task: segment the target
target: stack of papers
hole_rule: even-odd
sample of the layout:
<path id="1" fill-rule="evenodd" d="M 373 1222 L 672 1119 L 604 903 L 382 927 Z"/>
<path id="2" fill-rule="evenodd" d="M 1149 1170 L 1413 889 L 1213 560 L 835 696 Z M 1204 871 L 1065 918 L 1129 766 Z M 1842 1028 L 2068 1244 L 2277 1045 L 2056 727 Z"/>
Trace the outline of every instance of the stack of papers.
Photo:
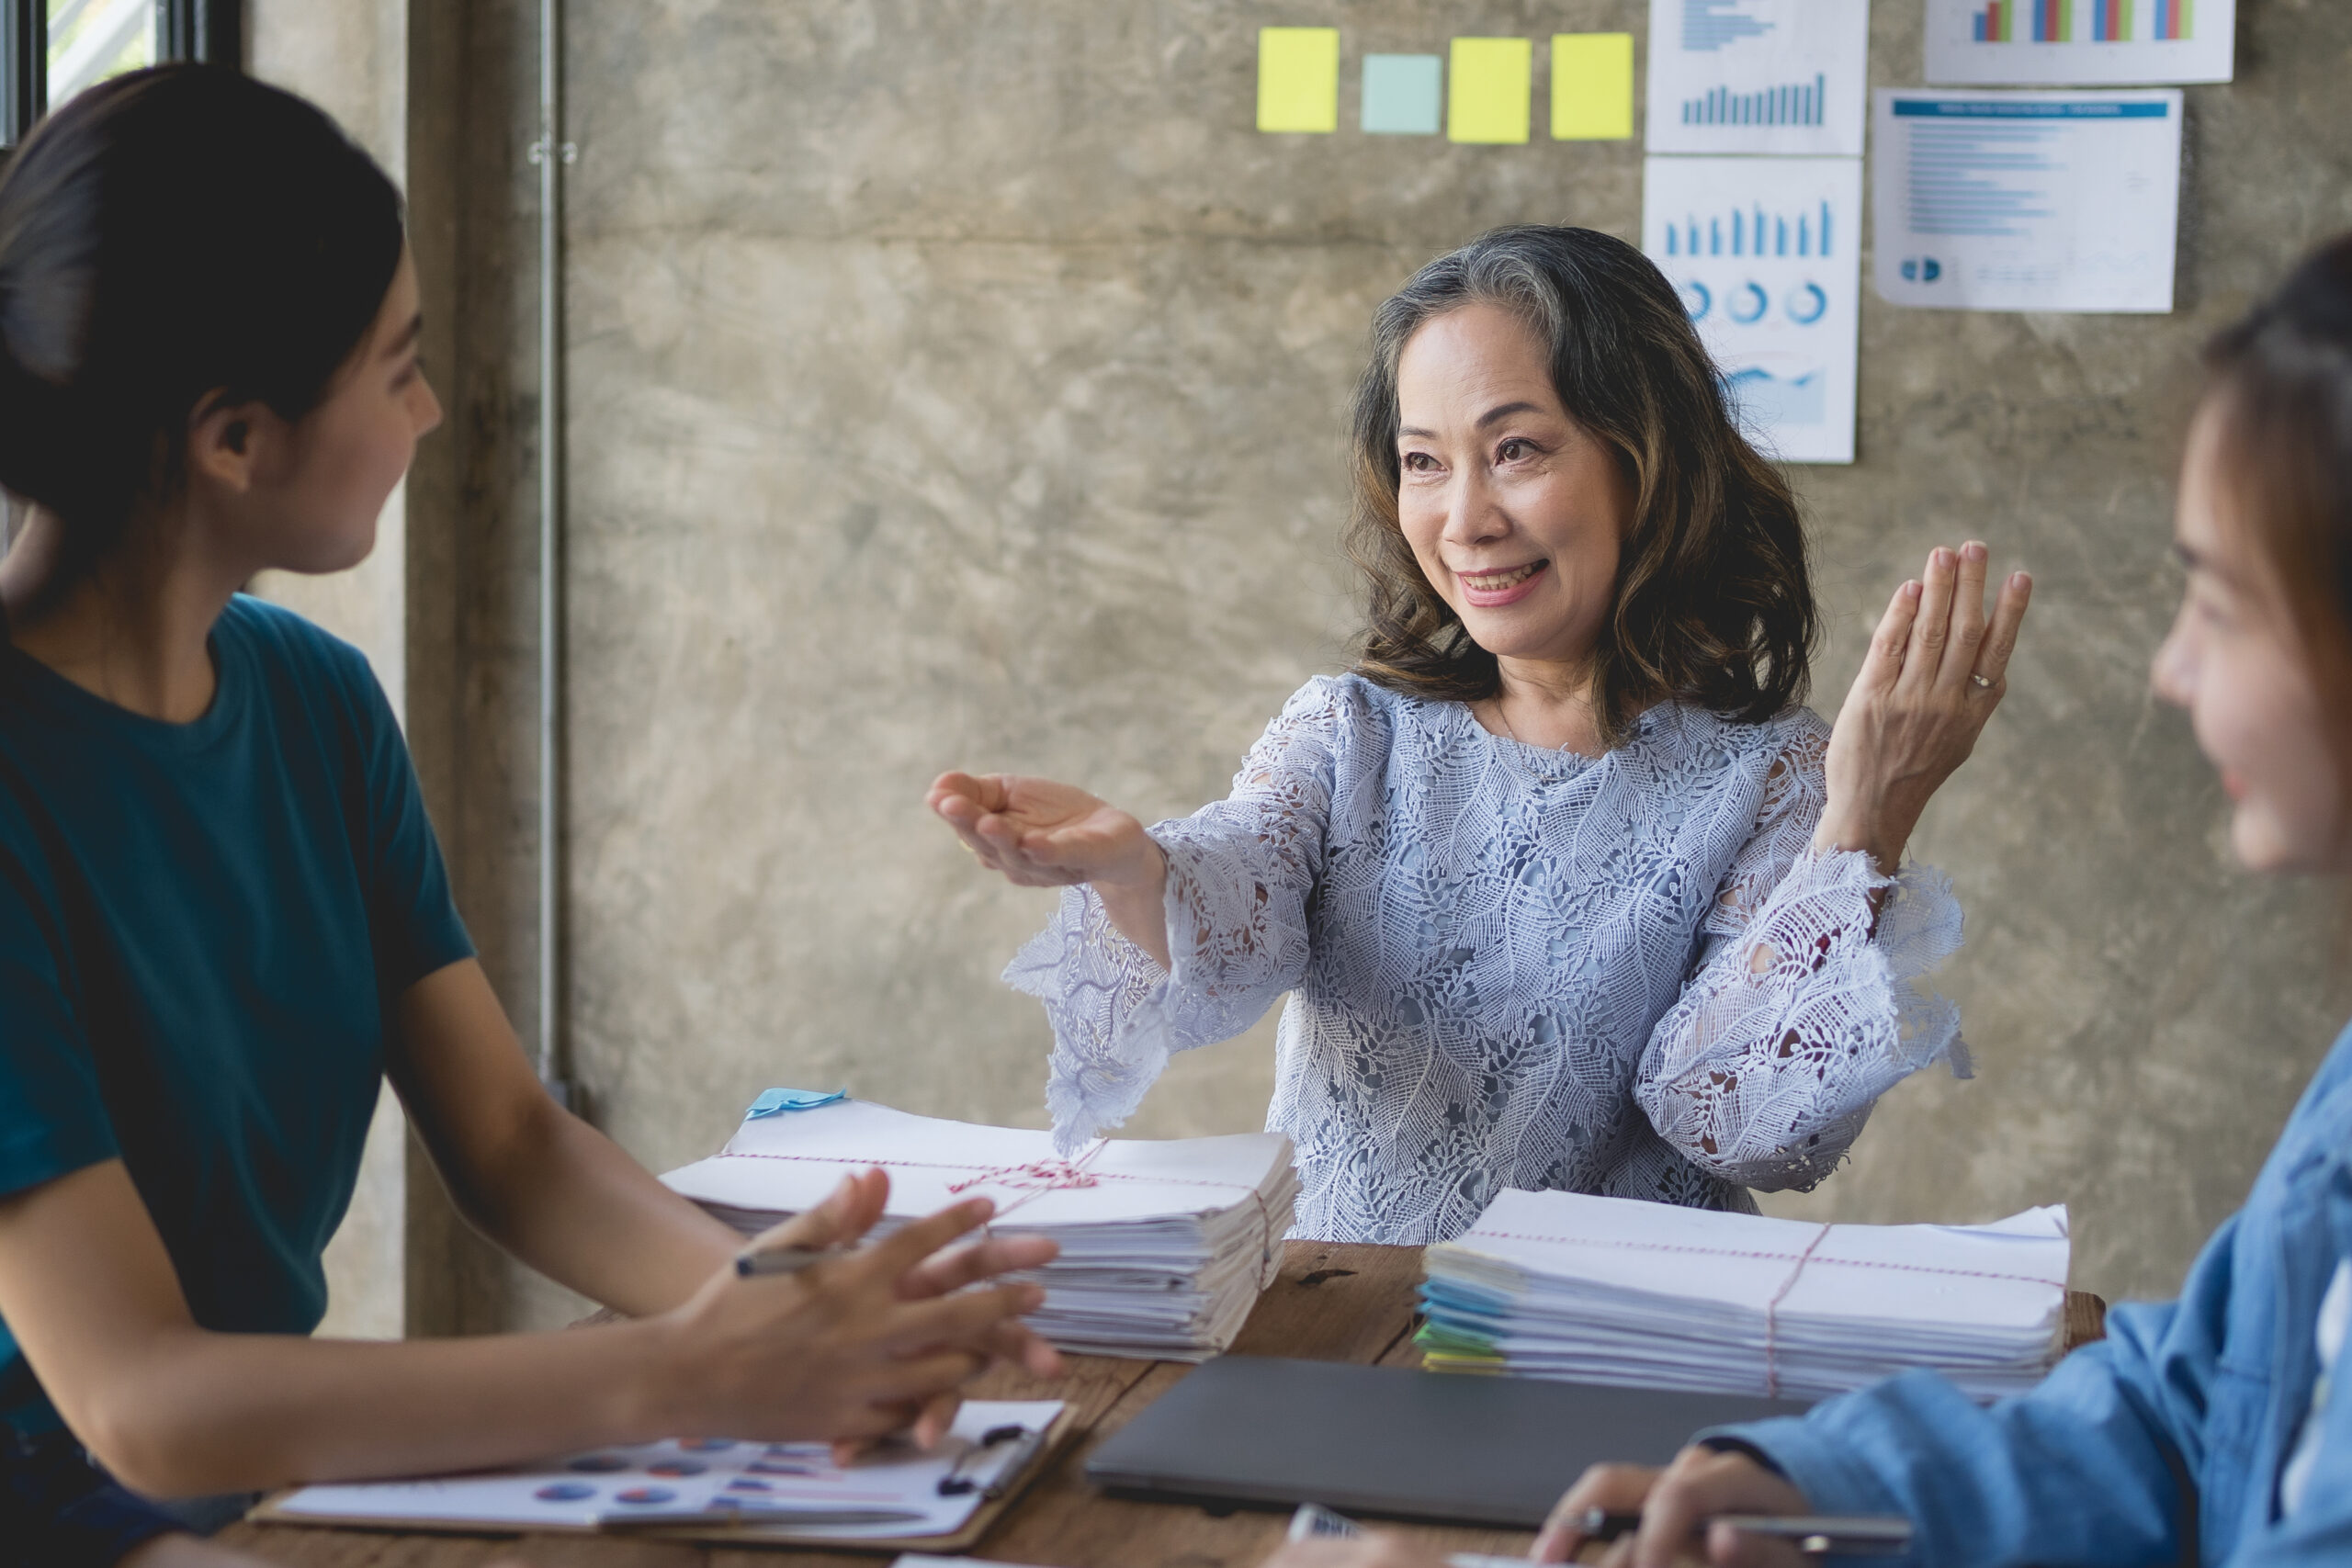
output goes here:
<path id="1" fill-rule="evenodd" d="M 702 1438 L 590 1450 L 532 1466 L 424 1480 L 308 1486 L 274 1500 L 264 1514 L 276 1522 L 365 1524 L 414 1529 L 573 1530 L 653 1526 L 758 1525 L 763 1534 L 827 1540 L 884 1540 L 953 1535 L 990 1498 L 1002 1493 L 1038 1453 L 1062 1406 L 1060 1401 L 965 1403 L 946 1438 L 930 1454 L 888 1444 L 846 1468 L 836 1466 L 825 1442 L 763 1443 Z"/>
<path id="2" fill-rule="evenodd" d="M 851 1099 L 752 1115 L 718 1156 L 664 1175 L 664 1182 L 747 1235 L 754 1235 L 823 1200 L 848 1173 L 879 1166 L 891 1179 L 884 1231 L 967 1198 L 987 1195 L 997 1202 L 1000 1232 L 1048 1235 L 1060 1243 L 1060 1257 L 1031 1276 L 1047 1291 L 1029 1326 L 1057 1348 L 1084 1353 L 1200 1360 L 1228 1348 L 1261 1293 L 1277 1276 L 1297 1191 L 1291 1141 L 1274 1133 L 1164 1141 L 1105 1140 L 1065 1162 L 1055 1155 L 1050 1134 L 921 1117 Z"/>
<path id="3" fill-rule="evenodd" d="M 1937 1370 L 1980 1401 L 2025 1391 L 2050 1368 L 2061 1343 L 2070 1251 L 2064 1208 L 2039 1208 L 1982 1227 L 1826 1225 L 1563 1192 L 1505 1190 L 1464 1237 L 1428 1248 L 1420 1341 L 1432 1370 L 1505 1371 L 1569 1381 L 1816 1400 L 1914 1367 Z"/>

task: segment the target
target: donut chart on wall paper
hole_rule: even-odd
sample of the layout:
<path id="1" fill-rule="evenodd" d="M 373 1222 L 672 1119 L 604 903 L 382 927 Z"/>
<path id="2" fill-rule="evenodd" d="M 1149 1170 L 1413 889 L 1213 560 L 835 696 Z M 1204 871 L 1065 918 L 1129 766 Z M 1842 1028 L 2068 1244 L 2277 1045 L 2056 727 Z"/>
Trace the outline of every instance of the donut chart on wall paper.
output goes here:
<path id="1" fill-rule="evenodd" d="M 1772 314 L 1772 296 L 1761 283 L 1750 278 L 1726 289 L 1721 299 L 1724 316 L 1739 326 L 1758 325 Z M 1816 282 L 1805 281 L 1792 288 L 1781 299 L 1780 315 L 1799 327 L 1810 327 L 1822 321 L 1830 312 L 1830 297 L 1826 289 Z M 1703 322 L 1716 312 L 1717 295 L 1706 283 L 1695 278 L 1676 279 L 1675 287 L 1693 324 Z"/>

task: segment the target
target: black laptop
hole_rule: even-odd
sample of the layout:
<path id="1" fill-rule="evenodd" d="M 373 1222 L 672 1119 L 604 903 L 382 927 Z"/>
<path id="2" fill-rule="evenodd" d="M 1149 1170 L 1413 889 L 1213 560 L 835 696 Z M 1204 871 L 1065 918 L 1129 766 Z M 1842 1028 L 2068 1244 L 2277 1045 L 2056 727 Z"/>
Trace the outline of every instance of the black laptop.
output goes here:
<path id="1" fill-rule="evenodd" d="M 1231 1507 L 1285 1508 L 1308 1500 L 1355 1514 L 1520 1529 L 1537 1528 L 1565 1489 L 1594 1461 L 1664 1464 L 1698 1431 L 1714 1425 L 1803 1413 L 1803 1403 L 1259 1357 L 1227 1356 L 1207 1361 L 1101 1446 L 1086 1463 L 1087 1476 L 1114 1495 Z"/>

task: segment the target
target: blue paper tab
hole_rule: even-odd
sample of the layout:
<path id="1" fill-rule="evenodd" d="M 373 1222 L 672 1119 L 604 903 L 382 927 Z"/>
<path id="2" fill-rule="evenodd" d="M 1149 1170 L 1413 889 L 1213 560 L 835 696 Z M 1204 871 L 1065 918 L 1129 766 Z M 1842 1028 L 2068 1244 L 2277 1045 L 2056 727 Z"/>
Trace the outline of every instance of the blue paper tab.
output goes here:
<path id="1" fill-rule="evenodd" d="M 762 1093 L 749 1107 L 745 1120 L 764 1118 L 780 1112 L 806 1111 L 847 1099 L 846 1090 L 821 1091 L 773 1088 Z"/>

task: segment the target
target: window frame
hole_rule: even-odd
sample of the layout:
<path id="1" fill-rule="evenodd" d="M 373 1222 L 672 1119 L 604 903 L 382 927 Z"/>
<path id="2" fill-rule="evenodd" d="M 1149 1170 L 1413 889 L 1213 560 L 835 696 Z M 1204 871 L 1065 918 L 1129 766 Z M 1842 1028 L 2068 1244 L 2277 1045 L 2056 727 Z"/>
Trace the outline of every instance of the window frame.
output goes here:
<path id="1" fill-rule="evenodd" d="M 16 146 L 47 111 L 47 0 L 0 0 L 0 151 Z M 243 67 L 242 0 L 155 0 L 158 61 L 195 61 Z"/>

